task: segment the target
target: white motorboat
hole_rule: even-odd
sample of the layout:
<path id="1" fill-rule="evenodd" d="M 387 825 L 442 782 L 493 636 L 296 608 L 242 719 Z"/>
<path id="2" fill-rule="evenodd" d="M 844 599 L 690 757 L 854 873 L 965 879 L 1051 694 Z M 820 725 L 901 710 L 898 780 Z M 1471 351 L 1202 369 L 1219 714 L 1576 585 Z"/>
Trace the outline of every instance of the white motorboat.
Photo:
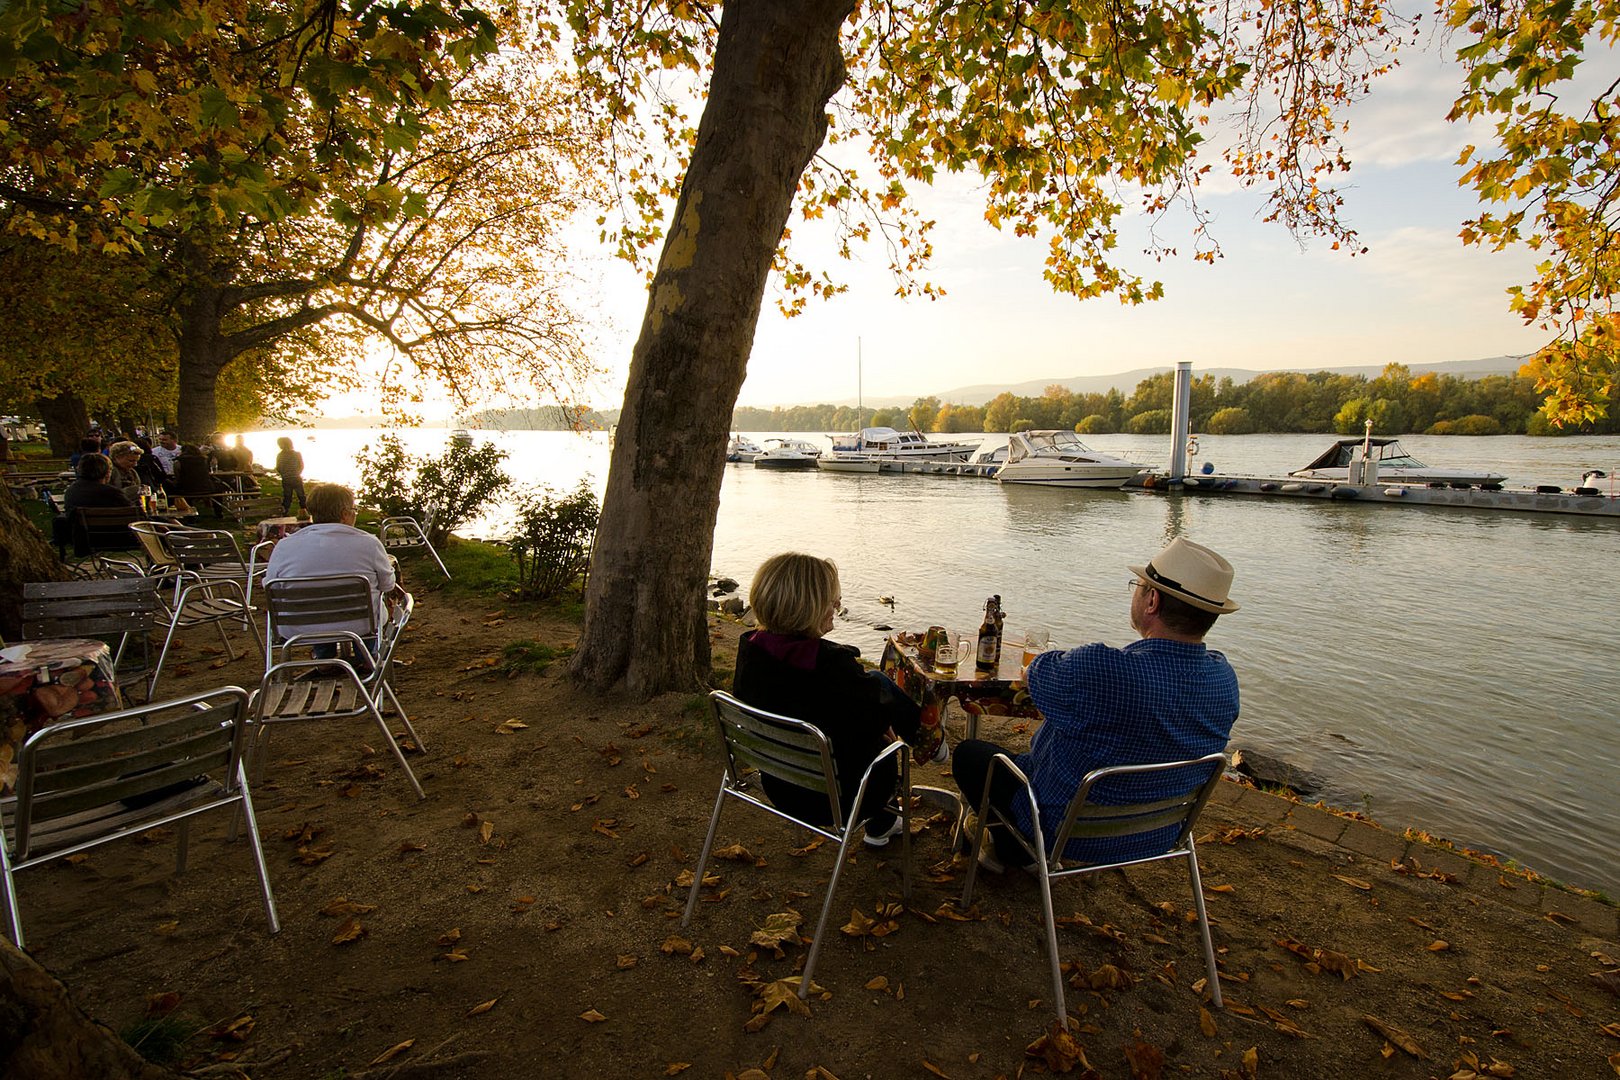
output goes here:
<path id="1" fill-rule="evenodd" d="M 1469 486 L 1500 484 L 1507 479 L 1505 475 L 1478 468 L 1447 468 L 1430 466 L 1409 455 L 1395 438 L 1364 437 L 1337 439 L 1328 450 L 1303 468 L 1292 472 L 1290 476 L 1325 481 L 1348 481 L 1353 460 L 1359 461 L 1358 451 L 1364 452 L 1377 468 L 1377 483 L 1439 484 Z"/>
<path id="2" fill-rule="evenodd" d="M 1030 430 L 1012 434 L 1009 438 L 1006 461 L 996 473 L 998 482 L 1040 484 L 1051 486 L 1095 488 L 1119 488 L 1142 471 L 1142 467 L 1132 462 L 1092 450 L 1083 443 L 1072 430 Z"/>
<path id="3" fill-rule="evenodd" d="M 890 427 L 867 427 L 854 435 L 832 435 L 832 457 L 856 455 L 867 459 L 909 461 L 945 461 L 966 462 L 978 447 L 976 443 L 947 442 L 930 440 L 917 431 L 902 432 Z"/>
<path id="4" fill-rule="evenodd" d="M 855 454 L 845 454 L 843 455 L 824 455 L 817 460 L 816 464 L 822 471 L 874 474 L 881 471 L 882 465 L 879 460 Z"/>
<path id="5" fill-rule="evenodd" d="M 821 454 L 820 448 L 803 440 L 778 438 L 766 439 L 763 447 L 754 455 L 753 462 L 756 468 L 793 469 L 814 469 Z"/>
<path id="6" fill-rule="evenodd" d="M 731 437 L 728 443 L 726 454 L 726 462 L 751 463 L 761 451 L 761 447 L 745 436 L 737 434 Z"/>

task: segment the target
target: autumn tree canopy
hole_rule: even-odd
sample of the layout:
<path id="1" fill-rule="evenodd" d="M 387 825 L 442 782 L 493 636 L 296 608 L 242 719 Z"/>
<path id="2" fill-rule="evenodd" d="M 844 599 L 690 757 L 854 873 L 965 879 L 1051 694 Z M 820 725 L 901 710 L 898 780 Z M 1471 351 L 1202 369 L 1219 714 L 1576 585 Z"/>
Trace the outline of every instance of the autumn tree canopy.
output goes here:
<path id="1" fill-rule="evenodd" d="M 122 260 L 168 334 L 170 355 L 143 356 L 148 365 L 172 369 L 182 433 L 195 438 L 216 425 L 221 386 L 227 409 L 288 406 L 318 384 L 341 387 L 355 360 L 381 345 L 470 398 L 490 386 L 533 389 L 586 366 L 578 322 L 560 298 L 560 228 L 596 186 L 598 139 L 550 57 L 551 43 L 513 15 L 463 4 L 240 0 L 183 5 L 92 0 L 70 11 L 26 0 L 0 12 L 0 217 L 7 233 L 93 260 Z"/>
<path id="2" fill-rule="evenodd" d="M 689 626 L 701 600 L 700 580 L 645 600 L 663 608 L 627 632 L 624 621 L 640 585 L 630 570 L 691 575 L 707 558 L 650 535 L 636 522 L 675 494 L 674 471 L 687 489 L 686 509 L 707 507 L 719 486 L 719 445 L 671 449 L 680 422 L 722 439 L 711 413 L 731 410 L 758 312 L 752 245 L 766 232 L 777 246 L 773 268 L 794 299 L 840 291 L 833 277 L 795 261 L 788 213 L 728 248 L 706 216 L 716 201 L 743 198 L 774 207 L 777 159 L 798 155 L 798 127 L 723 140 L 704 133 L 751 121 L 754 103 L 824 118 L 824 138 L 792 180 L 792 206 L 803 219 L 835 218 L 844 241 L 883 241 L 902 293 L 928 292 L 929 227 L 907 200 L 911 188 L 949 170 L 982 178 L 987 221 L 1046 244 L 1046 277 L 1053 288 L 1083 298 L 1110 293 L 1131 304 L 1158 297 L 1163 288 L 1120 259 L 1117 228 L 1127 210 L 1157 221 L 1175 207 L 1190 213 L 1190 237 L 1155 237 L 1155 256 L 1187 243 L 1194 258 L 1213 259 L 1219 250 L 1196 193 L 1217 169 L 1264 193 L 1269 218 L 1299 233 L 1324 235 L 1334 247 L 1358 250 L 1356 235 L 1341 222 L 1342 112 L 1418 38 L 1419 27 L 1386 0 L 1248 1 L 1216 5 L 1170 0 L 1011 0 L 806 3 L 787 16 L 758 0 L 617 6 L 570 0 L 564 5 L 586 87 L 611 124 L 623 216 L 603 221 L 603 239 L 652 270 L 648 312 L 634 356 L 615 453 L 576 674 L 590 682 L 645 691 L 690 684 L 706 665 L 706 643 L 656 628 Z M 1468 74 L 1454 116 L 1498 115 L 1501 155 L 1475 154 L 1482 197 L 1524 203 L 1503 216 L 1483 215 L 1465 238 L 1513 243 L 1512 231 L 1535 213 L 1556 250 L 1520 310 L 1528 317 L 1564 316 L 1554 330 L 1571 362 L 1546 368 L 1597 408 L 1613 362 L 1600 327 L 1612 327 L 1612 217 L 1615 85 L 1571 111 L 1587 119 L 1568 123 L 1553 103 L 1590 45 L 1614 42 L 1614 0 L 1480 5 L 1444 0 Z M 836 86 L 806 85 L 784 99 L 761 75 L 794 61 L 819 65 L 829 49 L 841 60 Z M 723 399 L 672 412 L 670 389 L 706 377 Z M 732 155 L 752 155 L 757 167 L 717 189 L 719 146 Z M 697 124 L 682 106 L 691 87 L 709 91 Z M 707 536 L 714 518 L 698 509 L 679 522 Z M 728 310 L 691 288 L 698 279 L 727 293 Z M 691 333 L 699 318 L 714 334 Z"/>

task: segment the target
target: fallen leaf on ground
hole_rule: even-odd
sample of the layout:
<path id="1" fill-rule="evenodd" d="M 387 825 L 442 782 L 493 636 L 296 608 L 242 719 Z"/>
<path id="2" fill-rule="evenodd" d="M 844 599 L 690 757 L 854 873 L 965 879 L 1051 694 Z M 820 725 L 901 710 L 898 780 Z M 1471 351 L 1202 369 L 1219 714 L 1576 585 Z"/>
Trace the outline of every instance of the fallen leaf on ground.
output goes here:
<path id="1" fill-rule="evenodd" d="M 718 849 L 713 852 L 713 857 L 718 859 L 743 862 L 753 862 L 754 856 L 738 842 Z"/>
<path id="2" fill-rule="evenodd" d="M 1369 891 L 1373 888 L 1372 883 L 1367 881 L 1342 875 L 1334 874 L 1333 876 L 1338 880 L 1359 890 L 1365 891 Z"/>
<path id="3" fill-rule="evenodd" d="M 930 1073 L 946 1080 L 952 1080 L 944 1070 L 927 1059 L 925 1057 L 922 1061 L 923 1068 Z"/>
<path id="4" fill-rule="evenodd" d="M 1045 1034 L 1026 1047 L 1025 1054 L 1042 1062 L 1053 1072 L 1070 1073 L 1078 1067 L 1082 1069 L 1081 1080 L 1088 1080 L 1099 1076 L 1086 1059 L 1083 1049 L 1070 1033 L 1054 1021 L 1049 1026 Z"/>
<path id="5" fill-rule="evenodd" d="M 368 932 L 357 918 L 350 917 L 341 924 L 331 940 L 332 945 L 340 945 L 354 941 L 361 937 L 366 936 Z"/>
<path id="6" fill-rule="evenodd" d="M 489 1012 L 495 1006 L 499 999 L 498 998 L 482 1002 L 469 1009 L 466 1015 L 470 1017 Z"/>
<path id="7" fill-rule="evenodd" d="M 453 928 L 440 936 L 437 940 L 437 944 L 443 947 L 448 947 L 457 943 L 461 938 L 462 934 L 459 928 Z"/>
<path id="8" fill-rule="evenodd" d="M 370 1062 L 368 1068 L 388 1062 L 414 1045 L 414 1038 L 403 1041 L 389 1048 Z"/>
<path id="9" fill-rule="evenodd" d="M 685 1062 L 672 1063 L 665 1068 L 664 1076 L 674 1076 L 682 1072 L 691 1067 L 691 1063 Z"/>
<path id="10" fill-rule="evenodd" d="M 1427 1054 L 1409 1033 L 1370 1014 L 1364 1014 L 1363 1019 L 1367 1026 L 1410 1055 L 1417 1058 L 1427 1058 Z"/>
<path id="11" fill-rule="evenodd" d="M 605 1021 L 608 1018 L 593 1008 L 581 1014 L 579 1018 L 589 1023 L 597 1023 Z"/>
<path id="12" fill-rule="evenodd" d="M 243 1015 L 211 1030 L 210 1034 L 213 1038 L 228 1041 L 241 1042 L 245 1041 L 254 1029 L 256 1023 L 252 1015 Z"/>
<path id="13" fill-rule="evenodd" d="M 1438 939 L 1433 941 L 1426 947 L 1426 951 L 1435 952 L 1446 951 L 1451 948 L 1450 943 L 1443 940 Z"/>
<path id="14" fill-rule="evenodd" d="M 1210 1039 L 1218 1036 L 1218 1028 L 1212 1015 L 1206 1007 L 1200 1006 L 1199 1013 L 1199 1023 L 1202 1034 Z"/>
<path id="15" fill-rule="evenodd" d="M 749 939 L 749 944 L 774 949 L 778 958 L 782 958 L 782 944 L 798 944 L 803 941 L 798 932 L 798 928 L 802 922 L 802 916 L 792 909 L 767 916 L 764 926 L 753 932 Z"/>

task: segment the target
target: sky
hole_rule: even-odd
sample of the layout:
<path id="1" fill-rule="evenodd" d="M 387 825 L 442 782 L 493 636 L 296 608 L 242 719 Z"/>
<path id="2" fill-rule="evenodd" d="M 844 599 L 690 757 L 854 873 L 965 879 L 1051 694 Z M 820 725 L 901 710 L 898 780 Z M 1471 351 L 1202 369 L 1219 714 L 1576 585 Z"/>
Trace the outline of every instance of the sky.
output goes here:
<path id="1" fill-rule="evenodd" d="M 973 180 L 957 176 L 916 192 L 925 215 L 937 220 L 930 280 L 947 292 L 941 300 L 897 298 L 879 245 L 856 246 L 854 262 L 817 256 L 813 242 L 799 256 L 813 268 L 828 267 L 850 290 L 789 320 L 777 312 L 778 286 L 768 286 L 740 404 L 758 406 L 855 400 L 858 384 L 866 399 L 934 395 L 959 386 L 1102 375 L 1190 360 L 1194 367 L 1313 370 L 1348 365 L 1443 362 L 1532 353 L 1546 338 L 1509 311 L 1505 289 L 1532 277 L 1533 259 L 1524 250 L 1498 253 L 1463 246 L 1457 232 L 1479 208 L 1471 192 L 1457 187 L 1459 150 L 1470 141 L 1488 143 L 1488 131 L 1472 133 L 1443 119 L 1462 80 L 1447 51 L 1431 49 L 1406 53 L 1402 64 L 1347 113 L 1350 174 L 1337 174 L 1347 200 L 1342 212 L 1369 252 L 1353 256 L 1316 237 L 1298 241 L 1279 225 L 1261 222 L 1259 196 L 1218 180 L 1199 194 L 1225 256 L 1212 265 L 1193 261 L 1188 227 L 1166 234 L 1185 254 L 1160 263 L 1141 253 L 1141 220 L 1126 220 L 1118 250 L 1128 269 L 1165 283 L 1166 299 L 1129 308 L 1108 296 L 1082 302 L 1053 293 L 1040 276 L 1045 239 L 1020 239 L 987 225 Z M 632 349 L 647 297 L 637 273 L 586 243 L 573 261 L 598 328 L 596 355 L 605 371 L 581 391 L 584 402 L 598 408 L 620 405 Z M 800 240 L 810 227 L 795 215 L 789 225 Z"/>

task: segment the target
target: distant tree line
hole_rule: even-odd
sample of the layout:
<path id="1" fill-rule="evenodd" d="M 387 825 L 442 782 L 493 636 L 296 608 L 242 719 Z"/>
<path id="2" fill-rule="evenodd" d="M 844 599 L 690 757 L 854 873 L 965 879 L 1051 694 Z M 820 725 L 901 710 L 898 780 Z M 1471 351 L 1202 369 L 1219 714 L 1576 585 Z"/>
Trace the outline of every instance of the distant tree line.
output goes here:
<path id="1" fill-rule="evenodd" d="M 1535 373 L 1529 365 L 1514 374 L 1468 378 L 1432 372 L 1414 376 L 1406 365 L 1388 364 L 1379 376 L 1284 372 L 1265 373 L 1243 383 L 1207 375 L 1192 379 L 1190 407 L 1191 431 L 1212 434 L 1362 432 L 1368 418 L 1378 434 L 1495 435 L 1607 434 L 1620 432 L 1620 417 L 1613 416 L 1579 427 L 1555 428 L 1540 411 L 1546 396 L 1535 389 Z M 1120 391 L 1077 393 L 1057 384 L 1032 398 L 1004 392 L 982 406 L 942 403 L 937 396 L 917 398 L 910 407 L 866 410 L 861 424 L 853 407 L 824 405 L 768 409 L 744 407 L 734 410 L 734 429 L 748 431 L 850 431 L 862 426 L 886 426 L 942 433 L 1067 428 L 1085 434 L 1164 434 L 1170 429 L 1174 372 L 1168 371 L 1144 379 L 1128 397 Z"/>
<path id="2" fill-rule="evenodd" d="M 484 410 L 463 416 L 460 421 L 481 428 L 500 430 L 606 430 L 616 421 L 619 409 L 605 413 L 579 406 L 553 406 L 526 408 L 498 408 Z"/>

